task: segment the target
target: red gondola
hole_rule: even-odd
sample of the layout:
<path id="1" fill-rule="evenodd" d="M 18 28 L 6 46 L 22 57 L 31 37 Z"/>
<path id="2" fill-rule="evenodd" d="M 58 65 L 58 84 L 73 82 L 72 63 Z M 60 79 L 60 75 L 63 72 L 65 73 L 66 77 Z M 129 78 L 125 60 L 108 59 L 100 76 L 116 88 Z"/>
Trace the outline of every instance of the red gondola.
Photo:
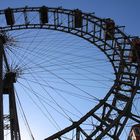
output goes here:
<path id="1" fill-rule="evenodd" d="M 113 40 L 114 39 L 115 29 L 115 22 L 114 21 L 110 19 L 106 19 L 105 32 L 105 40 Z"/>
<path id="2" fill-rule="evenodd" d="M 14 14 L 11 8 L 8 8 L 4 11 L 7 24 L 8 25 L 12 25 L 10 26 L 14 25 L 15 21 L 14 16 Z"/>
<path id="3" fill-rule="evenodd" d="M 48 23 L 48 8 L 46 6 L 42 6 L 39 11 L 40 15 L 40 22 L 43 24 Z"/>
<path id="4" fill-rule="evenodd" d="M 130 132 L 129 136 L 127 140 L 140 140 L 140 124 L 135 124 L 137 125 L 133 125 Z"/>
<path id="5" fill-rule="evenodd" d="M 75 9 L 77 10 L 74 10 L 74 24 L 75 28 L 81 28 L 82 26 L 82 13 L 79 9 Z"/>
<path id="6" fill-rule="evenodd" d="M 131 61 L 135 63 L 137 61 L 136 50 L 138 54 L 138 57 L 140 57 L 140 38 L 135 38 L 133 39 L 132 40 L 132 45 L 133 47 L 131 51 L 130 56 Z"/>

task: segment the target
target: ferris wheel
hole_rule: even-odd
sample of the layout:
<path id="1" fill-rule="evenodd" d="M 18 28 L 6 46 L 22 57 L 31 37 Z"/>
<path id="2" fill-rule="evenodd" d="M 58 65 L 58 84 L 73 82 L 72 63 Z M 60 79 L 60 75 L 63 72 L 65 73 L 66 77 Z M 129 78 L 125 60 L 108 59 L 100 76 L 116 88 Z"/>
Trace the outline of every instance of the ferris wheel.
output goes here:
<path id="1" fill-rule="evenodd" d="M 38 7 L 8 8 L 0 11 L 0 84 L 0 140 L 37 140 L 41 139 L 50 140 L 91 140 L 114 139 L 112 140 L 126 139 L 132 126 L 140 123 L 139 94 L 140 62 L 139 58 L 140 54 L 140 38 L 128 36 L 123 32 L 123 27 L 117 26 L 112 19 L 105 19 L 97 17 L 93 14 L 88 13 L 84 13 L 78 9 L 72 10 L 60 8 L 62 7 L 52 8 L 44 6 Z M 29 135 L 25 135 L 28 131 Z M 27 127 L 27 132 L 24 131 Z"/>

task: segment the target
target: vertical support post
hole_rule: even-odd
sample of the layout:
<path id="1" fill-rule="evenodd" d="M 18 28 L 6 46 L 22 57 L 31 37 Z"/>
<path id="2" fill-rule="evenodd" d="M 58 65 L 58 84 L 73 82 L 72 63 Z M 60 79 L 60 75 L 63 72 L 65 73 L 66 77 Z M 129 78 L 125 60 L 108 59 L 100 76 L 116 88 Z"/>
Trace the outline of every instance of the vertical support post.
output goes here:
<path id="1" fill-rule="evenodd" d="M 16 105 L 15 94 L 14 90 L 14 86 L 12 83 L 11 88 L 10 92 L 11 91 L 9 94 L 9 103 L 10 107 L 9 105 L 10 111 L 10 125 L 11 129 L 10 127 L 11 131 L 11 140 L 21 140 L 20 133 L 19 125 L 17 111 Z"/>
<path id="2" fill-rule="evenodd" d="M 8 129 L 9 131 L 10 129 L 10 133 L 8 133 L 12 136 L 10 136 L 10 140 L 21 140 L 20 133 L 18 118 L 16 104 L 16 102 L 14 88 L 14 84 L 16 81 L 16 73 L 12 72 L 7 72 L 4 77 L 3 80 L 3 94 L 7 94 L 9 97 L 9 123 L 10 125 Z"/>
<path id="3" fill-rule="evenodd" d="M 8 94 L 9 96 L 9 106 L 10 126 L 11 136 L 10 140 L 21 140 L 19 126 L 18 118 L 17 113 L 16 102 L 15 97 L 14 86 L 16 75 L 16 73 L 10 72 L 9 66 L 8 64 L 4 50 L 4 44 L 6 40 L 5 39 L 4 35 L 0 34 L 0 140 L 4 140 L 4 125 L 5 127 L 4 118 L 4 111 L 3 106 L 4 108 L 3 100 L 3 96 L 4 94 Z M 3 75 L 3 62 L 4 60 L 7 67 L 7 72 L 4 77 Z"/>
<path id="4" fill-rule="evenodd" d="M 76 129 L 76 140 L 80 140 L 80 128 L 78 126 Z"/>
<path id="5" fill-rule="evenodd" d="M 3 45 L 4 41 L 2 35 L 0 37 L 0 140 L 4 140 L 4 131 L 3 126 L 4 128 L 3 123 Z"/>

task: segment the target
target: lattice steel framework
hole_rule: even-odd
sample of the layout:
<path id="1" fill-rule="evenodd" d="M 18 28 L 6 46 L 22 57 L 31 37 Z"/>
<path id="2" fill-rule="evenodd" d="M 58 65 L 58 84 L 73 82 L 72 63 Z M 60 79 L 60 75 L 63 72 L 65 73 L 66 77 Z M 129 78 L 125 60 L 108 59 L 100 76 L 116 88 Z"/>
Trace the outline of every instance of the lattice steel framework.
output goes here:
<path id="1" fill-rule="evenodd" d="M 140 124 L 140 116 L 135 115 L 131 112 L 132 104 L 133 100 L 139 89 L 140 67 L 139 59 L 137 56 L 137 61 L 133 62 L 130 58 L 130 54 L 133 47 L 134 46 L 132 42 L 133 37 L 130 37 L 124 34 L 121 27 L 117 26 L 114 27 L 114 34 L 113 38 L 109 40 L 105 38 L 107 20 L 96 17 L 94 14 L 82 13 L 82 27 L 75 27 L 74 22 L 74 10 L 62 9 L 61 7 L 57 8 L 48 8 L 48 23 L 41 23 L 39 17 L 40 7 L 25 7 L 23 8 L 19 8 L 11 9 L 14 15 L 19 14 L 23 17 L 23 21 L 19 23 L 15 17 L 15 24 L 7 26 L 3 23 L 0 23 L 0 30 L 5 32 L 13 30 L 30 29 L 44 29 L 55 30 L 64 32 L 72 34 L 80 37 L 88 41 L 98 47 L 107 57 L 111 63 L 114 69 L 116 77 L 114 84 L 104 98 L 90 111 L 77 121 L 70 126 L 44 140 L 52 140 L 56 139 L 61 140 L 68 139 L 79 140 L 83 139 L 90 140 L 94 139 L 99 140 L 107 136 L 113 139 L 118 140 L 121 133 L 129 118 Z M 88 126 L 85 125 L 88 119 L 92 119 L 95 123 Z M 4 16 L 6 10 L 0 10 L 0 16 Z M 36 16 L 33 21 L 31 14 L 37 15 Z M 2 134 L 2 125 L 0 131 Z M 122 104 L 121 108 L 118 104 Z M 101 115 L 97 112 L 100 111 Z M 2 100 L 2 96 L 0 100 Z"/>

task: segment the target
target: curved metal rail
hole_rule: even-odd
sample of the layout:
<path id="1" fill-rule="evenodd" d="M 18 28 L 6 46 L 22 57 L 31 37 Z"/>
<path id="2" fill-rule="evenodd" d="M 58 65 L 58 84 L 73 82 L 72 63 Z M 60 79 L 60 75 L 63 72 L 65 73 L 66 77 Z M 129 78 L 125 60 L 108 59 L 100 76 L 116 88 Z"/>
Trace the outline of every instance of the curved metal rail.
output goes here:
<path id="1" fill-rule="evenodd" d="M 75 122 L 70 126 L 44 140 L 51 140 L 56 139 L 61 140 L 66 138 L 80 140 L 81 138 L 89 140 L 93 139 L 99 140 L 106 136 L 116 140 L 118 139 L 124 127 L 129 119 L 131 119 L 139 123 L 140 123 L 140 117 L 133 114 L 131 112 L 132 103 L 135 95 L 136 95 L 139 88 L 139 83 L 140 71 L 139 60 L 133 63 L 129 58 L 129 56 L 133 46 L 132 39 L 124 34 L 121 30 L 121 27 L 115 26 L 114 29 L 114 37 L 110 40 L 105 39 L 105 34 L 106 30 L 105 27 L 108 20 L 99 18 L 92 14 L 86 13 L 82 13 L 82 26 L 77 29 L 74 25 L 74 10 L 62 9 L 61 7 L 57 8 L 48 8 L 48 23 L 42 24 L 39 18 L 40 7 L 24 7 L 22 8 L 18 8 L 12 9 L 15 19 L 15 24 L 7 26 L 5 21 L 2 25 L 0 22 L 0 30 L 3 31 L 19 30 L 24 29 L 46 29 L 60 31 L 72 34 L 80 37 L 88 41 L 98 47 L 107 57 L 111 63 L 113 67 L 115 72 L 116 78 L 113 85 L 110 90 L 104 98 L 104 99 L 100 100 L 98 104 L 86 114 L 76 122 Z M 90 132 L 85 126 L 86 122 L 89 118 L 96 122 L 95 124 L 89 124 Z M 0 10 L 0 18 L 4 16 L 5 10 Z M 22 16 L 22 20 L 18 21 L 18 16 Z M 120 108 L 119 104 L 123 105 Z M 98 113 L 100 110 L 101 114 Z"/>

